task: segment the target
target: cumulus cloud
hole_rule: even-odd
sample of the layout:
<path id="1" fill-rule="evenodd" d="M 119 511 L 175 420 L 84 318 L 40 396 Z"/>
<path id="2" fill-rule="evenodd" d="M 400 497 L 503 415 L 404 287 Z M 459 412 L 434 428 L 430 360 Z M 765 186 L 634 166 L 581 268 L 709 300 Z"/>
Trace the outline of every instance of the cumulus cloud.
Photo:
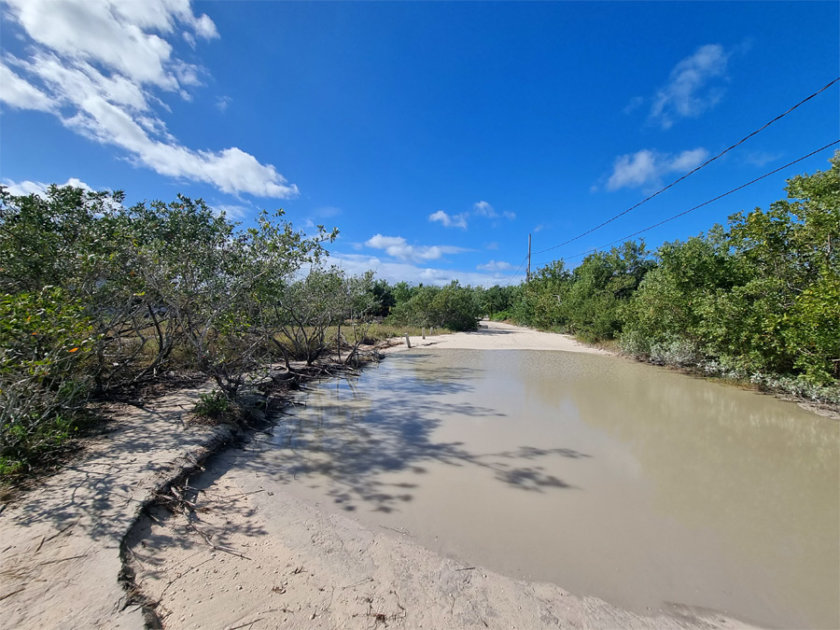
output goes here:
<path id="1" fill-rule="evenodd" d="M 265 164 L 236 146 L 219 150 L 187 148 L 169 133 L 158 110 L 168 111 L 159 94 L 173 92 L 188 101 L 191 89 L 200 84 L 204 69 L 177 58 L 168 39 L 186 35 L 193 39 L 210 40 L 219 36 L 214 23 L 207 15 L 195 16 L 188 0 L 145 0 L 141 2 L 119 2 L 115 0 L 7 0 L 9 17 L 24 31 L 29 57 L 20 59 L 8 54 L 0 68 L 0 80 L 4 85 L 0 98 L 11 107 L 52 112 L 65 126 L 98 142 L 122 149 L 137 163 L 163 175 L 208 183 L 229 194 L 247 193 L 261 197 L 288 198 L 299 193 L 271 164 Z"/>
<path id="2" fill-rule="evenodd" d="M 46 94 L 37 88 L 31 85 L 14 72 L 0 60 L 0 84 L 4 85 L 0 93 L 0 100 L 13 108 L 37 110 L 48 112 L 53 110 L 54 104 Z"/>
<path id="3" fill-rule="evenodd" d="M 724 80 L 726 75 L 729 53 L 720 44 L 707 44 L 699 48 L 690 56 L 680 61 L 672 70 L 667 84 L 658 90 L 653 99 L 650 111 L 650 118 L 658 123 L 665 129 L 671 128 L 677 118 L 696 117 L 716 105 L 722 97 L 723 89 L 716 80 Z"/>
<path id="4" fill-rule="evenodd" d="M 16 196 L 23 196 L 32 194 L 44 196 L 50 184 L 35 181 L 27 180 L 16 182 L 9 179 L 4 179 L 1 184 L 7 188 L 8 192 Z M 91 193 L 94 190 L 87 184 L 77 178 L 70 177 L 64 184 L 58 184 L 59 187 L 70 186 L 83 189 Z"/>
<path id="5" fill-rule="evenodd" d="M 512 269 L 513 267 L 511 264 L 504 261 L 500 261 L 490 260 L 488 263 L 477 265 L 477 269 L 485 271 L 503 271 Z"/>
<path id="6" fill-rule="evenodd" d="M 415 284 L 420 283 L 426 285 L 445 286 L 456 280 L 465 285 L 490 287 L 496 285 L 506 285 L 519 284 L 523 275 L 444 269 L 412 264 L 408 262 L 384 261 L 377 257 L 358 254 L 331 253 L 326 263 L 337 265 L 350 274 L 360 274 L 373 270 L 377 277 L 382 278 L 391 283 L 403 281 Z"/>
<path id="7" fill-rule="evenodd" d="M 408 244 L 405 238 L 398 236 L 385 236 L 381 234 L 376 234 L 365 242 L 366 247 L 383 250 L 390 256 L 402 260 L 414 262 L 439 259 L 444 255 L 461 253 L 469 250 L 459 247 L 443 245 L 417 246 Z"/>
<path id="8" fill-rule="evenodd" d="M 497 219 L 503 217 L 509 220 L 513 220 L 517 217 L 515 213 L 507 211 L 500 213 L 494 209 L 492 205 L 486 201 L 479 201 L 474 204 L 471 211 L 451 215 L 441 209 L 429 215 L 428 219 L 432 222 L 439 222 L 445 227 L 456 227 L 464 229 L 468 227 L 467 219 L 471 216 L 493 219 Z"/>
<path id="9" fill-rule="evenodd" d="M 614 163 L 613 171 L 607 181 L 607 189 L 612 190 L 623 188 L 641 188 L 658 184 L 663 176 L 672 173 L 683 173 L 691 170 L 707 159 L 709 153 L 703 148 L 697 148 L 692 150 L 687 150 L 675 155 L 660 153 L 646 149 L 641 150 L 635 153 L 622 155 L 617 158 Z"/>
<path id="10" fill-rule="evenodd" d="M 474 204 L 473 209 L 475 216 L 482 216 L 490 218 L 494 218 L 498 216 L 491 204 L 487 202 L 482 200 Z"/>
<path id="11" fill-rule="evenodd" d="M 439 210 L 428 216 L 429 221 L 434 222 L 440 222 L 445 227 L 458 227 L 463 229 L 467 228 L 466 214 L 449 215 L 444 210 Z"/>
<path id="12" fill-rule="evenodd" d="M 509 220 L 514 220 L 516 216 L 515 212 L 504 211 L 500 214 L 492 205 L 485 201 L 479 201 L 473 205 L 473 211 L 474 215 L 493 219 L 494 218 L 504 217 Z"/>

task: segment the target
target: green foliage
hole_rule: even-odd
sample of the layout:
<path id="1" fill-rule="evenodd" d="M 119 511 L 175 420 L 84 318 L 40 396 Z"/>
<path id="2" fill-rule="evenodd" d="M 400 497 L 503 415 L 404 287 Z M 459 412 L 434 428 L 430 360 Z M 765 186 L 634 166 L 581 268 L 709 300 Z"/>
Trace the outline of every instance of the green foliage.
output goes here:
<path id="1" fill-rule="evenodd" d="M 399 291 L 400 296 L 410 295 L 406 301 L 398 301 L 391 313 L 391 320 L 396 323 L 408 324 L 426 327 L 433 326 L 454 331 L 471 331 L 477 329 L 481 309 L 474 290 L 468 287 L 461 287 L 456 281 L 444 287 L 421 286 L 411 291 Z"/>
<path id="2" fill-rule="evenodd" d="M 46 287 L 38 293 L 0 294 L 0 461 L 5 469 L 13 471 L 25 466 L 45 451 L 62 445 L 77 428 L 92 385 L 89 369 L 91 352 L 96 342 L 90 322 L 84 315 L 81 304 L 69 297 L 65 291 L 56 287 Z"/>
<path id="3" fill-rule="evenodd" d="M 667 347 L 681 340 L 696 346 L 704 336 L 706 323 L 702 314 L 716 303 L 717 291 L 728 292 L 736 284 L 739 273 L 721 228 L 716 227 L 706 236 L 694 237 L 685 242 L 666 243 L 656 252 L 660 262 L 644 278 L 624 311 L 626 320 L 622 335 L 622 343 L 626 348 L 635 347 L 634 354 L 649 355 L 651 346 Z"/>
<path id="4" fill-rule="evenodd" d="M 212 392 L 200 395 L 198 401 L 195 405 L 193 410 L 197 415 L 217 420 L 222 419 L 227 413 L 231 411 L 232 405 L 230 400 L 224 392 L 217 390 Z"/>
<path id="5" fill-rule="evenodd" d="M 605 253 L 599 252 L 587 256 L 573 272 L 567 271 L 562 260 L 554 262 L 538 270 L 522 290 L 513 309 L 514 318 L 522 323 L 544 329 L 564 330 L 575 334 L 588 341 L 600 341 L 614 338 L 621 329 L 624 318 L 624 307 L 653 263 L 649 260 L 643 243 L 628 242 Z"/>
<path id="6" fill-rule="evenodd" d="M 789 324 L 785 330 L 785 340 L 790 348 L 795 350 L 794 367 L 802 371 L 809 381 L 816 383 L 828 383 L 837 378 L 840 370 L 840 275 L 826 270 L 818 280 L 798 295 L 790 314 Z"/>
<path id="7" fill-rule="evenodd" d="M 383 317 L 387 316 L 392 308 L 396 305 L 396 299 L 393 290 L 385 280 L 380 279 L 372 282 L 369 291 L 372 301 L 370 313 L 372 316 Z"/>
<path id="8" fill-rule="evenodd" d="M 235 398 L 248 372 L 265 363 L 274 332 L 266 328 L 267 317 L 302 265 L 316 264 L 324 252 L 322 244 L 336 236 L 323 230 L 309 238 L 282 221 L 282 213 L 260 215 L 255 228 L 242 230 L 204 204 L 179 195 L 172 203 L 154 202 L 124 207 L 122 193 L 93 193 L 73 188 L 52 186 L 44 196 L 13 196 L 0 187 L 0 293 L 2 301 L 2 424 L 0 430 L 3 464 L 8 470 L 18 466 L 9 457 L 25 458 L 64 439 L 80 417 L 88 396 L 149 380 L 167 369 L 199 369 L 214 379 L 227 398 Z M 40 325 L 34 336 L 21 331 L 21 322 Z"/>
<path id="9" fill-rule="evenodd" d="M 280 351 L 288 368 L 290 359 L 304 360 L 310 365 L 332 347 L 336 349 L 340 361 L 343 345 L 350 345 L 351 350 L 346 359 L 350 361 L 364 338 L 373 313 L 381 306 L 373 291 L 373 275 L 371 271 L 362 276 L 348 277 L 341 269 L 334 267 L 327 269 L 314 266 L 303 280 L 287 283 L 280 287 L 273 300 L 263 312 L 263 327 L 268 333 L 276 349 Z M 337 327 L 336 338 L 332 339 L 326 334 L 329 327 Z M 342 327 L 353 336 L 350 342 L 342 333 Z M 280 337 L 275 336 L 274 332 L 281 333 Z"/>
<path id="10" fill-rule="evenodd" d="M 236 398 L 248 375 L 279 356 L 313 362 L 333 347 L 341 360 L 351 360 L 368 334 L 372 316 L 400 325 L 474 331 L 480 316 L 505 317 L 539 328 L 568 331 L 593 342 L 619 337 L 627 352 L 658 362 L 703 366 L 715 372 L 748 375 L 767 387 L 787 387 L 829 400 L 840 378 L 840 152 L 826 171 L 789 179 L 786 199 L 730 218 L 728 225 L 682 242 L 665 243 L 652 260 L 640 242 L 589 255 L 572 271 L 558 260 L 536 271 L 530 282 L 518 287 L 470 288 L 454 282 L 446 287 L 391 285 L 372 276 L 348 277 L 341 270 L 321 268 L 325 244 L 335 238 L 336 231 L 306 236 L 284 221 L 282 212 L 261 214 L 253 228 L 242 229 L 198 200 L 178 196 L 172 203 L 154 202 L 125 207 L 123 194 L 51 187 L 44 196 L 13 196 L 0 185 L 0 473 L 25 469 L 43 453 L 65 442 L 80 424 L 88 397 L 122 387 L 136 385 L 172 369 L 199 369 L 215 380 L 221 398 L 199 402 L 210 410 Z"/>
<path id="11" fill-rule="evenodd" d="M 618 337 L 625 352 L 654 362 L 681 365 L 721 366 L 724 372 L 754 377 L 766 387 L 782 386 L 829 400 L 840 376 L 840 158 L 840 152 L 831 161 L 831 170 L 791 178 L 787 186 L 788 199 L 772 203 L 768 209 L 732 215 L 726 228 L 717 225 L 706 234 L 661 246 L 651 261 L 641 243 L 626 243 L 618 248 L 589 255 L 571 272 L 558 260 L 537 271 L 530 282 L 519 287 L 509 311 L 517 322 L 544 329 L 568 331 L 590 342 Z"/>
<path id="12" fill-rule="evenodd" d="M 477 294 L 482 313 L 492 319 L 497 319 L 498 314 L 511 308 L 519 291 L 518 287 L 510 286 L 502 286 L 496 285 Z"/>
<path id="13" fill-rule="evenodd" d="M 664 245 L 657 253 L 659 265 L 646 276 L 627 307 L 621 345 L 633 354 L 670 363 L 701 363 L 720 362 L 746 374 L 792 375 L 815 384 L 834 384 L 840 375 L 840 255 L 836 245 L 840 240 L 840 156 L 833 157 L 830 171 L 792 178 L 787 185 L 788 199 L 771 204 L 770 208 L 730 216 L 728 232 L 717 226 L 709 235 Z"/>

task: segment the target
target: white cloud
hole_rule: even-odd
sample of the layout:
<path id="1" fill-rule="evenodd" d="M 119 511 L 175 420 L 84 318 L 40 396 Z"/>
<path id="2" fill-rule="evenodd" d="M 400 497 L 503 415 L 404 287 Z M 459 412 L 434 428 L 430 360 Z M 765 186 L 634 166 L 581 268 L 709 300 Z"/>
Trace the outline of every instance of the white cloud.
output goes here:
<path id="1" fill-rule="evenodd" d="M 420 261 L 440 259 L 443 255 L 461 253 L 469 250 L 459 247 L 443 245 L 423 246 L 417 246 L 408 244 L 405 238 L 397 236 L 395 237 L 376 234 L 365 242 L 366 247 L 384 250 L 389 256 L 406 261 Z"/>
<path id="2" fill-rule="evenodd" d="M 2 184 L 12 195 L 19 196 L 23 196 L 33 194 L 44 196 L 50 184 L 28 180 L 17 182 L 7 179 L 3 179 Z M 94 190 L 87 184 L 77 178 L 70 177 L 64 184 L 56 184 L 60 187 L 71 186 L 90 192 Z"/>
<path id="3" fill-rule="evenodd" d="M 226 112 L 232 102 L 232 98 L 227 96 L 223 96 L 216 99 L 216 103 L 215 104 L 217 109 L 221 112 Z"/>
<path id="4" fill-rule="evenodd" d="M 226 218 L 232 221 L 242 221 L 253 209 L 248 206 L 233 204 L 220 204 L 218 205 L 213 205 L 211 208 L 219 214 L 224 213 Z"/>
<path id="5" fill-rule="evenodd" d="M 350 274 L 362 274 L 369 270 L 374 271 L 377 277 L 382 278 L 391 283 L 403 281 L 413 284 L 422 283 L 426 285 L 445 286 L 457 279 L 462 285 L 466 285 L 490 287 L 497 284 L 502 285 L 518 284 L 523 278 L 523 274 L 515 275 L 444 269 L 416 265 L 406 262 L 393 262 L 383 261 L 377 257 L 357 254 L 334 253 L 329 254 L 328 264 L 334 264 L 342 268 Z"/>
<path id="6" fill-rule="evenodd" d="M 757 167 L 761 167 L 778 160 L 782 157 L 782 154 L 777 152 L 754 151 L 747 153 L 744 157 L 745 161 L 749 164 Z"/>
<path id="7" fill-rule="evenodd" d="M 624 114 L 629 114 L 636 110 L 644 104 L 645 100 L 644 98 L 639 96 L 634 96 L 630 100 L 623 110 Z"/>
<path id="8" fill-rule="evenodd" d="M 464 212 L 459 214 L 451 215 L 441 209 L 428 216 L 429 221 L 441 223 L 445 227 L 457 227 L 465 229 L 468 227 L 467 220 L 469 216 L 481 217 L 492 219 L 503 217 L 509 220 L 513 220 L 517 217 L 515 213 L 507 211 L 500 213 L 494 209 L 492 205 L 486 201 L 482 200 L 474 204 L 471 212 Z"/>
<path id="9" fill-rule="evenodd" d="M 504 211 L 500 214 L 492 205 L 485 201 L 479 201 L 473 205 L 473 215 L 489 218 L 498 218 L 501 216 L 509 220 L 514 220 L 516 216 L 515 212 Z"/>
<path id="10" fill-rule="evenodd" d="M 477 269 L 485 271 L 503 271 L 512 269 L 513 267 L 511 264 L 504 261 L 500 261 L 491 260 L 487 263 L 476 266 Z"/>
<path id="11" fill-rule="evenodd" d="M 445 227 L 457 227 L 467 229 L 466 214 L 449 215 L 444 210 L 439 210 L 428 216 L 429 221 L 434 222 L 440 222 Z"/>
<path id="12" fill-rule="evenodd" d="M 260 163 L 255 157 L 236 147 L 217 150 L 187 148 L 178 142 L 154 108 L 168 110 L 156 91 L 173 92 L 189 100 L 189 89 L 199 85 L 203 69 L 174 57 L 172 45 L 165 39 L 189 33 L 191 38 L 211 39 L 219 36 L 215 26 L 207 15 L 195 16 L 188 0 L 145 0 L 141 2 L 118 2 L 114 0 L 8 0 L 8 15 L 24 29 L 32 56 L 21 60 L 7 55 L 6 60 L 26 76 L 18 76 L 6 66 L 0 66 L 0 80 L 13 88 L 3 90 L 2 100 L 15 107 L 53 112 L 64 125 L 93 140 L 125 150 L 134 161 L 163 175 L 208 183 L 229 194 L 247 193 L 261 197 L 286 198 L 299 194 L 296 185 L 288 183 L 273 165 Z"/>
<path id="13" fill-rule="evenodd" d="M 480 201 L 475 203 L 473 207 L 473 211 L 476 216 L 482 216 L 490 218 L 494 218 L 498 216 L 491 204 L 485 201 Z"/>
<path id="14" fill-rule="evenodd" d="M 608 190 L 616 190 L 622 188 L 639 188 L 657 184 L 662 176 L 671 173 L 678 172 L 683 173 L 691 170 L 707 159 L 709 153 L 703 148 L 697 148 L 692 150 L 686 150 L 676 155 L 664 154 L 646 149 L 641 150 L 633 154 L 625 154 L 615 159 L 612 175 L 608 178 L 607 185 Z"/>
<path id="15" fill-rule="evenodd" d="M 15 108 L 37 110 L 49 112 L 53 109 L 54 105 L 50 98 L 40 90 L 23 79 L 0 61 L 0 85 L 4 86 L 0 92 L 0 100 Z"/>
<path id="16" fill-rule="evenodd" d="M 696 117 L 717 104 L 723 96 L 723 89 L 718 85 L 713 85 L 714 79 L 725 79 L 729 55 L 720 44 L 709 44 L 700 47 L 690 56 L 680 61 L 671 72 L 668 83 L 659 90 L 654 97 L 650 112 L 650 118 L 656 121 L 665 129 L 671 128 L 677 118 Z"/>

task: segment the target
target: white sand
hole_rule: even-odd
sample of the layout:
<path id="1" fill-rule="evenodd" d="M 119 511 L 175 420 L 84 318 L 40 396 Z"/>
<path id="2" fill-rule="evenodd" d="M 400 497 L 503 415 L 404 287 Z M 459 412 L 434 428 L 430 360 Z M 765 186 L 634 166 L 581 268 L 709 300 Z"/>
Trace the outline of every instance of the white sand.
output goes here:
<path id="1" fill-rule="evenodd" d="M 194 459 L 232 435 L 227 429 L 184 425 L 184 414 L 191 409 L 200 390 L 164 396 L 145 409 L 124 405 L 111 405 L 106 411 L 116 419 L 107 434 L 89 442 L 80 457 L 33 489 L 6 506 L 0 515 L 0 625 L 4 628 L 143 628 L 143 616 L 136 607 L 125 608 L 126 594 L 117 580 L 122 566 L 119 546 L 139 514 L 140 508 L 161 484 L 174 477 Z"/>
<path id="2" fill-rule="evenodd" d="M 412 348 L 469 349 L 492 350 L 539 350 L 572 352 L 596 354 L 612 354 L 607 351 L 582 344 L 569 335 L 542 332 L 499 322 L 482 321 L 478 331 L 474 332 L 431 336 L 409 336 Z M 403 339 L 397 339 L 395 345 L 388 349 L 385 353 L 408 349 Z"/>

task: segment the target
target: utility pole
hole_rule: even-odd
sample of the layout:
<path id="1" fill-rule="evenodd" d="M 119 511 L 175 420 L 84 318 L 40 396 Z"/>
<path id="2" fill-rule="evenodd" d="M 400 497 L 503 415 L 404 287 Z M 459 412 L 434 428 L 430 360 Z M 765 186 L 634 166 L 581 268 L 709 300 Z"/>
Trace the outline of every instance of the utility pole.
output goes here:
<path id="1" fill-rule="evenodd" d="M 528 241 L 528 259 L 526 279 L 526 283 L 530 282 L 531 257 L 531 235 L 529 232 Z"/>

